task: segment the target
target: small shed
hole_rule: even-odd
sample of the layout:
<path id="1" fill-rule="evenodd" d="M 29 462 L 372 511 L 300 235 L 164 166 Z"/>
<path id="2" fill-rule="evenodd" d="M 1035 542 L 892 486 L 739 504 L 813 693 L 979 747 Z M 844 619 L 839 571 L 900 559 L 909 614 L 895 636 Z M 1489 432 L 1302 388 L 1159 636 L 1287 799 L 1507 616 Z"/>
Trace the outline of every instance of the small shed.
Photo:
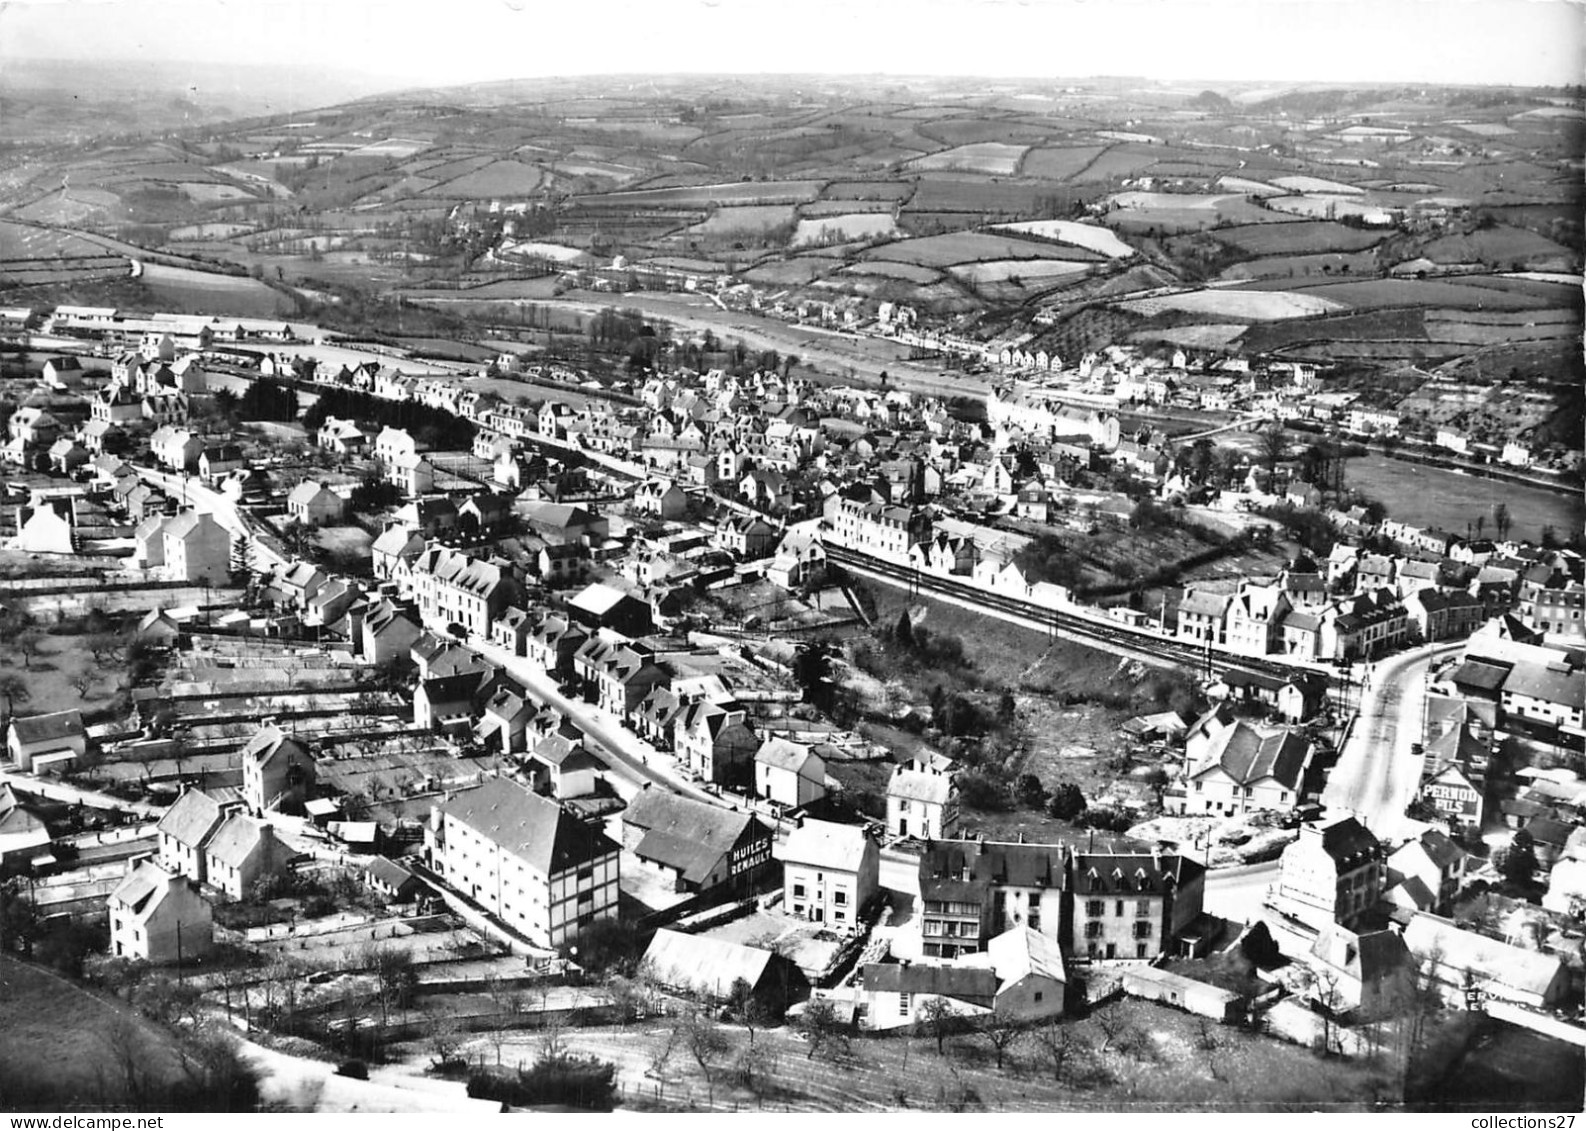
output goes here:
<path id="1" fill-rule="evenodd" d="M 1243 999 L 1234 992 L 1150 966 L 1125 969 L 1122 983 L 1125 994 L 1168 1005 L 1223 1022 L 1233 1022 L 1243 1010 Z"/>

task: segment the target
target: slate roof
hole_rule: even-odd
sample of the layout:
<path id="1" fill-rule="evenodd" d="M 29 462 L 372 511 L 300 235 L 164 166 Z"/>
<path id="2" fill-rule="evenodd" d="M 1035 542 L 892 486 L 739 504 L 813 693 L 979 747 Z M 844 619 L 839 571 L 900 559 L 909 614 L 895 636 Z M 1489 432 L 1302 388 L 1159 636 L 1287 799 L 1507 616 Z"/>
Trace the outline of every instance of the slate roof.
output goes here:
<path id="1" fill-rule="evenodd" d="M 513 781 L 499 778 L 459 794 L 440 807 L 445 815 L 466 825 L 547 877 L 618 851 L 618 846 L 603 834 L 579 822 L 554 801 L 538 796 Z"/>
<path id="2" fill-rule="evenodd" d="M 170 835 L 183 846 L 196 848 L 202 847 L 220 823 L 223 817 L 220 805 L 202 790 L 188 789 L 179 796 L 158 822 L 157 829 L 161 835 Z"/>
<path id="3" fill-rule="evenodd" d="M 657 982 L 663 986 L 726 998 L 735 980 L 742 979 L 752 988 L 757 988 L 776 958 L 772 951 L 703 935 L 686 934 L 669 929 L 660 929 L 656 933 L 642 960 Z"/>
<path id="4" fill-rule="evenodd" d="M 643 830 L 644 834 L 635 851 L 637 855 L 675 869 L 690 883 L 701 883 L 725 855 L 753 828 L 768 839 L 768 834 L 751 813 L 731 810 L 677 795 L 665 790 L 647 789 L 637 794 L 623 815 L 624 823 Z"/>
<path id="5" fill-rule="evenodd" d="M 215 832 L 206 849 L 207 855 L 235 868 L 240 868 L 261 845 L 273 838 L 273 834 L 265 823 L 241 814 L 232 814 Z"/>
<path id="6" fill-rule="evenodd" d="M 951 797 L 953 785 L 950 775 L 927 773 L 899 767 L 889 779 L 886 792 L 887 796 L 936 805 L 945 805 Z"/>
<path id="7" fill-rule="evenodd" d="M 806 819 L 801 825 L 790 832 L 780 854 L 783 862 L 837 871 L 857 872 L 867 848 L 873 845 L 861 827 L 811 819 Z"/>
<path id="8" fill-rule="evenodd" d="M 1310 743 L 1297 733 L 1286 730 L 1263 735 L 1240 720 L 1217 736 L 1208 753 L 1208 764 L 1213 757 L 1218 767 L 1238 784 L 1245 785 L 1266 780 L 1275 780 L 1292 790 L 1298 788 L 1312 750 Z M 1214 768 L 1209 764 L 1193 775 L 1199 777 Z"/>
<path id="9" fill-rule="evenodd" d="M 12 716 L 11 725 L 19 742 L 29 746 L 51 743 L 64 743 L 73 738 L 86 738 L 86 732 L 80 711 L 75 709 L 65 711 L 27 716 Z"/>
<path id="10" fill-rule="evenodd" d="M 861 988 L 868 993 L 891 993 L 928 994 L 988 1005 L 994 1000 L 998 985 L 998 976 L 988 969 L 958 966 L 943 966 L 920 963 L 906 964 L 869 964 L 861 970 Z"/>

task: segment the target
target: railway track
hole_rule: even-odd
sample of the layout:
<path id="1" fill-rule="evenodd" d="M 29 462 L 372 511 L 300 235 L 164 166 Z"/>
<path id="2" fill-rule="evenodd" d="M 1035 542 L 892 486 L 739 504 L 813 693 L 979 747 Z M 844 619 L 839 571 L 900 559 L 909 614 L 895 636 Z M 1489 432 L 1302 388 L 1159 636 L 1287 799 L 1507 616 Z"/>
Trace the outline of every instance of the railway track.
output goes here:
<path id="1" fill-rule="evenodd" d="M 1019 618 L 1053 632 L 1110 651 L 1220 671 L 1233 670 L 1286 678 L 1301 674 L 1327 673 L 1325 666 L 1277 658 L 1252 657 L 1180 641 L 1157 633 L 1050 608 L 1027 600 L 991 592 L 967 582 L 917 570 L 845 548 L 827 544 L 828 558 L 840 565 L 855 568 L 884 583 L 913 592 L 949 597 L 954 601 Z"/>

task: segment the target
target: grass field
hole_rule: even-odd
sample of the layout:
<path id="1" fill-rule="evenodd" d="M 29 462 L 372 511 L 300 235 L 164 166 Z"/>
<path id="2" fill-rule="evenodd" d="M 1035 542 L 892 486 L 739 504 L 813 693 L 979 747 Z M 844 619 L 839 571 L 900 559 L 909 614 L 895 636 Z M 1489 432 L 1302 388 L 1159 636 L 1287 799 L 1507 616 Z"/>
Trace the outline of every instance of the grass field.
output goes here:
<path id="1" fill-rule="evenodd" d="M 1358 198 L 1340 195 L 1295 195 L 1269 198 L 1265 203 L 1271 210 L 1281 213 L 1324 219 L 1345 216 L 1356 216 L 1368 223 L 1387 225 L 1392 219 L 1385 210 Z"/>
<path id="2" fill-rule="evenodd" d="M 841 273 L 899 279 L 910 282 L 924 284 L 935 282 L 942 277 L 939 270 L 908 263 L 894 262 L 882 260 L 868 260 L 844 267 Z"/>
<path id="3" fill-rule="evenodd" d="M 695 1111 L 767 1110 L 857 1112 L 913 1110 L 974 1112 L 1145 1111 L 1160 1108 L 1266 1110 L 1297 1109 L 1366 1110 L 1372 1100 L 1389 1092 L 1387 1068 L 1315 1057 L 1307 1049 L 1216 1026 L 1217 1048 L 1209 1054 L 1201 1048 L 1202 1025 L 1189 1014 L 1136 1000 L 1105 1005 L 1101 1010 L 1141 1035 L 1132 1052 L 1109 1042 L 1097 1016 L 1062 1022 L 1093 1054 L 1071 1061 L 1059 1081 L 1034 1038 L 1021 1039 L 1005 1056 L 1001 1071 L 987 1042 L 969 1033 L 949 1038 L 941 1055 L 929 1037 L 857 1038 L 838 1060 L 816 1056 L 785 1027 L 756 1032 L 764 1082 L 754 1093 L 740 1085 L 729 1068 L 750 1044 L 747 1033 L 734 1027 L 721 1028 L 728 1046 L 713 1066 L 713 1088 L 680 1042 L 663 1058 L 672 1026 L 654 1022 L 618 1028 L 572 1030 L 565 1035 L 568 1048 L 617 1064 L 624 1107 L 642 1110 Z M 533 1056 L 534 1035 L 513 1033 L 504 1043 L 502 1057 L 510 1063 Z M 469 1044 L 472 1055 L 493 1058 L 494 1043 L 478 1039 Z"/>
<path id="4" fill-rule="evenodd" d="M 1050 136 L 1053 130 L 1048 126 L 1035 125 L 999 118 L 946 118 L 919 127 L 919 132 L 937 139 L 944 144 L 962 147 L 977 143 L 1001 143 L 1041 141 Z"/>
<path id="5" fill-rule="evenodd" d="M 1105 146 L 1076 146 L 1072 147 L 1035 148 L 1027 152 L 1019 169 L 1020 175 L 1033 178 L 1052 180 L 1068 180 L 1079 174 L 1099 155 L 1105 151 Z"/>
<path id="6" fill-rule="evenodd" d="M 984 142 L 959 146 L 923 157 L 911 163 L 912 167 L 924 170 L 962 170 L 1000 175 L 1010 175 L 1017 169 L 1019 161 L 1025 153 L 1026 147 L 993 142 Z"/>
<path id="7" fill-rule="evenodd" d="M 796 247 L 833 240 L 852 240 L 891 235 L 897 231 L 893 215 L 889 212 L 856 212 L 800 219 L 791 242 Z"/>
<path id="8" fill-rule="evenodd" d="M 1216 240 L 1259 256 L 1300 255 L 1324 252 L 1348 252 L 1371 247 L 1383 240 L 1387 233 L 1361 230 L 1323 220 L 1312 222 L 1302 221 L 1278 224 L 1261 224 L 1218 229 L 1212 234 Z"/>
<path id="9" fill-rule="evenodd" d="M 1259 321 L 1313 316 L 1347 308 L 1344 302 L 1308 291 L 1303 292 L 1218 289 L 1185 292 L 1179 294 L 1124 301 L 1118 304 L 1120 308 L 1142 314 L 1152 315 L 1171 310 L 1229 318 Z"/>
<path id="10" fill-rule="evenodd" d="M 762 263 L 741 274 L 744 278 L 756 282 L 779 285 L 794 285 L 807 284 L 828 274 L 836 267 L 833 262 L 817 257 L 806 257 Z"/>
<path id="11" fill-rule="evenodd" d="M 1154 152 L 1148 147 L 1115 145 L 1097 156 L 1083 172 L 1082 179 L 1086 181 L 1104 182 L 1114 178 L 1131 176 L 1162 160 L 1163 155 L 1160 150 Z"/>
<path id="12" fill-rule="evenodd" d="M 74 233 L 37 227 L 0 220 L 0 261 L 20 259 L 60 258 L 102 255 L 104 248 Z"/>
<path id="13" fill-rule="evenodd" d="M 91 711 L 108 704 L 118 692 L 123 672 L 113 665 L 107 666 L 92 656 L 87 645 L 87 638 L 79 635 L 53 635 L 45 631 L 40 640 L 38 656 L 25 666 L 23 656 L 14 649 L 7 649 L 0 656 L 0 670 L 19 676 L 30 691 L 28 698 L 16 705 L 18 712 L 24 714 L 43 714 L 75 708 Z M 79 691 L 76 684 L 81 676 L 89 679 L 86 693 Z"/>
<path id="14" fill-rule="evenodd" d="M 1130 336 L 1132 341 L 1147 342 L 1162 342 L 1190 349 L 1221 349 L 1237 339 L 1250 328 L 1245 323 L 1213 323 L 1197 325 L 1138 331 Z"/>
<path id="15" fill-rule="evenodd" d="M 1495 263 L 1505 265 L 1544 262 L 1565 262 L 1579 259 L 1569 249 L 1533 232 L 1507 226 L 1499 226 L 1464 234 L 1447 235 L 1431 241 L 1420 249 L 1420 254 L 1439 263 Z"/>
<path id="16" fill-rule="evenodd" d="M 1398 279 L 1371 279 L 1348 282 L 1320 283 L 1289 281 L 1281 285 L 1297 298 L 1321 299 L 1328 303 L 1364 310 L 1392 307 L 1465 307 L 1490 310 L 1536 309 L 1544 305 L 1543 301 L 1508 290 L 1498 290 L 1459 284 L 1454 281 Z M 1257 282 L 1236 293 L 1250 293 L 1256 290 L 1276 291 L 1280 283 Z"/>
<path id="17" fill-rule="evenodd" d="M 112 1043 L 124 1044 L 137 1066 L 157 1079 L 174 1079 L 179 1071 L 179 1054 L 173 1037 L 125 1006 L 100 999 L 48 971 L 0 955 L 0 1109 L 25 1110 L 49 1106 L 64 1108 L 92 1107 L 119 1101 L 124 1094 L 112 1055 Z M 106 1077 L 104 1087 L 99 1084 L 101 1071 Z"/>
<path id="18" fill-rule="evenodd" d="M 1264 196 L 1285 195 L 1285 190 L 1269 183 L 1233 176 L 1223 176 L 1217 182 L 1217 186 L 1228 191 L 1237 192 L 1247 195 Z"/>
<path id="19" fill-rule="evenodd" d="M 916 190 L 904 207 L 906 212 L 951 212 L 1029 214 L 1040 198 L 1052 195 L 1058 188 L 1050 184 L 1031 183 L 1021 184 L 978 179 L 967 175 L 927 174 L 919 180 Z"/>
<path id="20" fill-rule="evenodd" d="M 440 184 L 430 191 L 430 195 L 449 197 L 482 198 L 523 196 L 531 192 L 540 184 L 543 173 L 538 167 L 515 161 L 505 160 L 492 163 Z M 429 176 L 434 177 L 435 173 L 430 171 Z"/>
<path id="21" fill-rule="evenodd" d="M 1294 193 L 1337 194 L 1352 194 L 1364 192 L 1361 188 L 1351 184 L 1303 175 L 1289 175 L 1272 178 L 1272 184 Z"/>
<path id="22" fill-rule="evenodd" d="M 912 263 L 922 266 L 937 267 L 998 259 L 1028 259 L 1035 260 L 1080 257 L 1063 254 L 1049 245 L 979 232 L 961 232 L 904 240 L 874 248 L 862 257 L 866 260 L 885 260 Z"/>
<path id="23" fill-rule="evenodd" d="M 727 205 L 746 205 L 785 201 L 800 203 L 814 199 L 821 186 L 819 181 L 780 181 L 776 182 L 742 182 L 655 189 L 638 189 L 576 197 L 579 204 L 595 207 L 702 207 L 710 204 Z"/>
<path id="24" fill-rule="evenodd" d="M 799 217 L 806 219 L 847 215 L 859 213 L 879 213 L 892 214 L 895 202 L 884 200 L 865 200 L 843 199 L 833 200 L 821 199 L 799 207 Z"/>
<path id="25" fill-rule="evenodd" d="M 914 191 L 914 185 L 908 182 L 886 181 L 834 181 L 821 192 L 821 200 L 869 200 L 894 202 L 908 199 Z"/>
<path id="26" fill-rule="evenodd" d="M 790 204 L 725 207 L 716 208 L 706 220 L 687 229 L 689 234 L 714 235 L 730 233 L 753 233 L 780 227 L 793 222 L 795 218 L 794 206 Z"/>
<path id="27" fill-rule="evenodd" d="M 1135 249 L 1122 241 L 1110 230 L 1098 225 L 1060 220 L 1041 220 L 999 225 L 996 230 L 1036 236 L 1087 249 L 1110 258 L 1126 258 L 1135 255 Z"/>
<path id="28" fill-rule="evenodd" d="M 1273 256 L 1232 264 L 1217 274 L 1218 281 L 1243 281 L 1261 279 L 1302 279 L 1328 276 L 1372 276 L 1375 272 L 1378 262 L 1372 252 L 1368 250 L 1351 253 L 1319 253 L 1303 255 Z"/>
<path id="29" fill-rule="evenodd" d="M 1090 267 L 1089 263 L 1054 259 L 1050 260 L 997 260 L 960 264 L 949 269 L 954 276 L 976 283 L 1000 283 L 1018 279 L 1026 281 L 1043 280 L 1086 272 Z"/>
<path id="30" fill-rule="evenodd" d="M 145 262 L 139 282 L 151 292 L 154 300 L 167 305 L 159 308 L 181 311 L 190 310 L 216 314 L 266 318 L 292 314 L 295 308 L 291 300 L 257 280 L 244 276 L 220 275 L 187 268 Z"/>

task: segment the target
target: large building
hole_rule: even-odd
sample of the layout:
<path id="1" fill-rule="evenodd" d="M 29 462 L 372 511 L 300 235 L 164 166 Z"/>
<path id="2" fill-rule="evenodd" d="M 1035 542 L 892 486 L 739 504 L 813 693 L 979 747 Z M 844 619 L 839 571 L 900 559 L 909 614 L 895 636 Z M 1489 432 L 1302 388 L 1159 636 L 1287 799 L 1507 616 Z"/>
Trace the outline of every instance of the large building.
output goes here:
<path id="1" fill-rule="evenodd" d="M 598 921 L 618 916 L 619 845 L 575 818 L 554 801 L 537 795 L 510 780 L 497 779 L 459 794 L 432 810 L 426 848 L 431 866 L 441 879 L 537 946 L 556 947 L 574 942 L 582 931 Z"/>
<path id="2" fill-rule="evenodd" d="M 1353 929 L 1378 903 L 1385 878 L 1385 851 L 1375 836 L 1352 816 L 1327 822 L 1302 825 L 1299 839 L 1283 850 L 1275 902 L 1278 911 L 1319 930 L 1335 922 Z"/>

